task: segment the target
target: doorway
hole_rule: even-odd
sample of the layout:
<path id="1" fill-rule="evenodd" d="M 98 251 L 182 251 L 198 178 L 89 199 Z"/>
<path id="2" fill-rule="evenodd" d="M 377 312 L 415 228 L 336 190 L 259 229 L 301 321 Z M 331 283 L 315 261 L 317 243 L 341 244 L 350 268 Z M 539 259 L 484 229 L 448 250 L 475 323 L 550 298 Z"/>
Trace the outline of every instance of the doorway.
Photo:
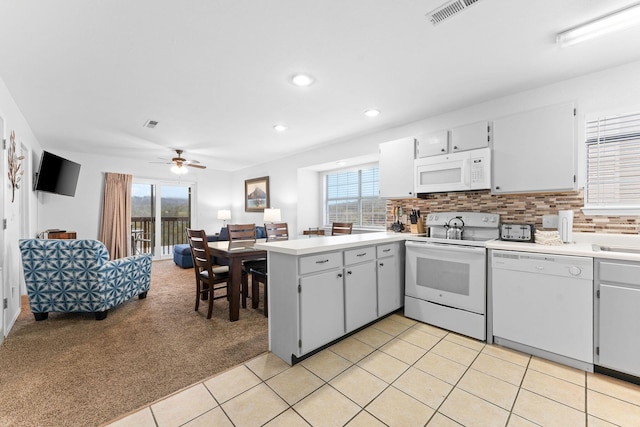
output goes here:
<path id="1" fill-rule="evenodd" d="M 189 183 L 170 183 L 138 180 L 134 179 L 132 186 L 131 231 L 132 253 L 151 253 L 154 259 L 172 258 L 173 254 L 174 245 L 186 243 L 185 229 L 191 227 L 193 212 L 193 197 L 195 184 Z"/>

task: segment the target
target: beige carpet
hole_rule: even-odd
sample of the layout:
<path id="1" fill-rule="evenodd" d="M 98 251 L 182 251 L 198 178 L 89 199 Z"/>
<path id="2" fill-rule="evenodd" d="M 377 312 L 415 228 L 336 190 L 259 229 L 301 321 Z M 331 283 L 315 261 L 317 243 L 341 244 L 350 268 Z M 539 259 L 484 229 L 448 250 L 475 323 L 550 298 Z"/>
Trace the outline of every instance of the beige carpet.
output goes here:
<path id="1" fill-rule="evenodd" d="M 262 315 L 262 300 L 259 310 L 241 309 L 239 322 L 228 322 L 228 304 L 225 298 L 215 301 L 212 320 L 206 320 L 206 302 L 202 302 L 198 312 L 194 312 L 195 282 L 192 269 L 182 270 L 171 261 L 153 262 L 151 287 L 145 300 L 133 299 L 111 310 L 104 321 L 96 321 L 93 314 L 50 313 L 48 320 L 36 322 L 26 306 L 9 335 L 0 347 L 0 426 L 96 426 L 263 353 L 268 349 L 267 319 Z"/>

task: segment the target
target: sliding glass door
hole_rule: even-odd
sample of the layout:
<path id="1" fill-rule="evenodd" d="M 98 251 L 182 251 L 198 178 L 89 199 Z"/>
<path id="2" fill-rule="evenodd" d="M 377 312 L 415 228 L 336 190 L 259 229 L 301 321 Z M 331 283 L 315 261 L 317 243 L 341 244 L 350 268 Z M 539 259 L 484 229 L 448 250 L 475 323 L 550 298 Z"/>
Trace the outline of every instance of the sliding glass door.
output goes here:
<path id="1" fill-rule="evenodd" d="M 132 253 L 153 253 L 154 259 L 169 258 L 173 256 L 173 247 L 177 244 L 186 243 L 185 229 L 191 226 L 193 203 L 192 204 L 193 184 L 165 183 L 134 179 L 132 186 L 132 203 L 131 216 L 132 228 L 131 233 Z"/>

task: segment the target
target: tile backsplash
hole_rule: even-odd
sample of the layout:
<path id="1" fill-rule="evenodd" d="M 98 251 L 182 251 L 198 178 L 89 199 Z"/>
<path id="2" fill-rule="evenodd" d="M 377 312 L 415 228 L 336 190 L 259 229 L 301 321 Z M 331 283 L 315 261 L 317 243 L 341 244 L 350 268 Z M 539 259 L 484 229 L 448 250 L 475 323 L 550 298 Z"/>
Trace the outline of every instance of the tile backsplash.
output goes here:
<path id="1" fill-rule="evenodd" d="M 423 221 L 428 213 L 435 212 L 460 211 L 496 213 L 500 215 L 501 222 L 534 223 L 536 228 L 542 228 L 542 216 L 550 214 L 555 215 L 560 210 L 574 210 L 574 232 L 587 232 L 629 234 L 638 234 L 640 229 L 640 216 L 585 216 L 581 210 L 584 201 L 582 191 L 576 192 L 493 195 L 487 190 L 475 192 L 458 192 L 429 194 L 426 199 L 413 198 L 388 200 L 386 206 L 387 229 L 390 229 L 393 219 L 393 207 L 401 206 L 406 214 L 408 223 L 408 213 L 413 209 L 420 210 Z M 405 224 L 407 230 L 410 228 Z"/>

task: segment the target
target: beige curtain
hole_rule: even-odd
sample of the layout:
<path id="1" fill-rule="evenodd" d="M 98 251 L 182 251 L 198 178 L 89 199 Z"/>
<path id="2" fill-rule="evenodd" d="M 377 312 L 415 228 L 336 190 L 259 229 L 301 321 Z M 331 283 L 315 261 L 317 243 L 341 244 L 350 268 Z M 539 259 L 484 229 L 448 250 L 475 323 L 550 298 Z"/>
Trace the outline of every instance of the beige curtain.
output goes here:
<path id="1" fill-rule="evenodd" d="M 100 234 L 100 239 L 105 245 L 108 250 L 111 259 L 116 259 L 125 257 L 129 255 L 131 247 L 130 241 L 131 215 L 131 197 L 132 175 L 112 173 L 105 173 L 105 183 L 102 219 Z"/>

